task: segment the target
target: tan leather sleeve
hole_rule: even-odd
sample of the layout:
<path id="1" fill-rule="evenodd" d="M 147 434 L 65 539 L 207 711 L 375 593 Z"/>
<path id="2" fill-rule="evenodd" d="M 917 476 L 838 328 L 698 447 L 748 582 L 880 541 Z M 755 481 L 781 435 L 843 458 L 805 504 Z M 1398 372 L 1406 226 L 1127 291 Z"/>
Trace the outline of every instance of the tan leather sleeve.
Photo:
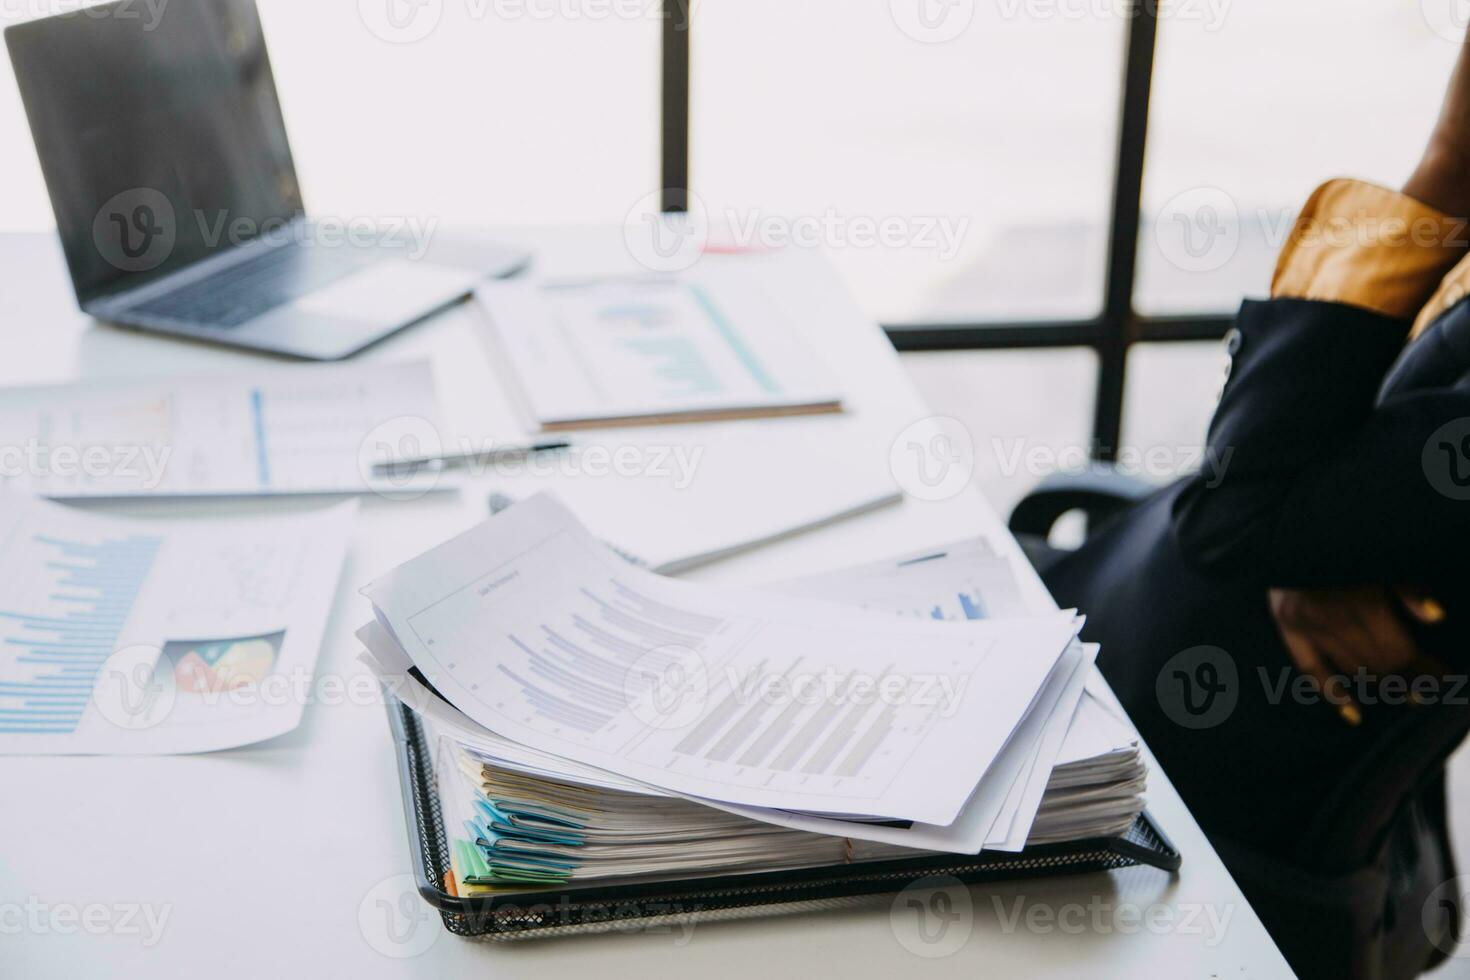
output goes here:
<path id="1" fill-rule="evenodd" d="M 1358 180 L 1334 179 L 1317 188 L 1303 208 L 1279 257 L 1272 288 L 1272 296 L 1346 303 L 1405 320 L 1415 318 L 1436 295 L 1442 280 L 1467 254 L 1466 224 L 1398 192 Z M 1464 267 L 1464 285 L 1470 288 L 1470 267 Z"/>
<path id="2" fill-rule="evenodd" d="M 1421 310 L 1416 319 L 1411 334 L 1411 339 L 1415 339 L 1441 315 L 1470 293 L 1470 255 L 1460 260 L 1442 280 L 1437 290 Z"/>

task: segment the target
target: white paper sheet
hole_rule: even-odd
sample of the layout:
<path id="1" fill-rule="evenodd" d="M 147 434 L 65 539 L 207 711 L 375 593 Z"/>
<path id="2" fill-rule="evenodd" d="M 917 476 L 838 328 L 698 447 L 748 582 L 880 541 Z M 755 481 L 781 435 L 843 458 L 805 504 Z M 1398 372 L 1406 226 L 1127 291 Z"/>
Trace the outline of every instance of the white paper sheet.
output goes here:
<path id="1" fill-rule="evenodd" d="M 1030 616 L 1012 567 L 985 539 L 977 539 L 768 587 L 774 592 L 823 598 L 894 616 L 954 622 L 995 617 Z M 1069 732 L 1079 727 L 1088 733 L 1086 745 L 1075 745 L 1077 750 L 1096 749 L 1080 758 L 1109 753 L 1128 742 L 1126 736 L 1097 720 L 1113 721 L 1084 689 L 1095 674 L 1096 646 L 1086 648 L 1086 665 L 1068 678 L 1065 691 L 1044 720 L 1028 719 L 1030 730 L 1023 732 L 988 776 L 992 795 L 1003 773 L 1011 775 L 1010 789 L 982 843 L 990 850 L 1018 851 L 1023 848 Z M 940 849 L 961 849 L 978 837 L 981 815 L 995 811 L 995 797 L 979 793 L 966 807 L 966 815 L 949 828 L 916 827 L 907 839 Z M 1020 758 L 1022 743 L 1030 747 L 1027 759 Z"/>
<path id="2" fill-rule="evenodd" d="M 992 829 L 986 844 L 991 849 L 1016 852 L 1024 848 L 1067 734 L 1086 701 L 1085 684 L 1094 667 L 1100 648 L 1096 645 L 1088 645 L 1084 662 L 1070 679 L 1037 743 L 1028 767 L 1024 767 L 1017 783 L 1020 788 L 1019 795 L 1007 800 L 1008 810 Z"/>
<path id="3" fill-rule="evenodd" d="M 465 746 L 525 772 L 563 780 L 580 785 L 658 796 L 669 795 L 663 791 L 641 783 L 512 742 L 479 725 L 427 689 L 410 673 L 398 647 L 381 624 L 374 622 L 360 629 L 357 635 L 367 649 L 361 658 L 388 692 L 415 712 L 441 736 L 446 736 Z"/>
<path id="4" fill-rule="evenodd" d="M 355 503 L 285 518 L 155 522 L 131 521 L 98 516 L 7 493 L 0 493 L 0 754 L 166 754 L 215 751 L 285 734 L 298 724 L 311 691 L 312 673 L 349 539 Z"/>
<path id="5" fill-rule="evenodd" d="M 900 502 L 903 498 L 884 453 L 842 418 L 766 420 L 756 429 L 712 425 L 580 434 L 569 458 L 586 461 L 598 449 L 609 460 L 631 451 L 645 469 L 638 479 L 602 479 L 584 473 L 557 486 L 559 497 L 599 537 L 618 546 L 658 573 L 673 576 L 716 560 Z M 546 458 L 541 464 L 554 466 L 560 461 Z"/>
<path id="6" fill-rule="evenodd" d="M 374 475 L 373 464 L 435 453 L 442 438 L 431 370 L 426 363 L 279 367 L 251 374 L 141 380 L 91 381 L 83 385 L 0 390 L 0 451 L 0 486 L 59 499 L 152 496 L 251 496 L 285 494 L 419 492 L 451 485 L 430 473 L 386 477 Z"/>
<path id="7" fill-rule="evenodd" d="M 364 589 L 395 638 L 434 687 L 484 727 L 514 741 L 683 794 L 751 806 L 915 820 L 943 826 L 953 822 L 1030 707 L 1079 627 L 1072 617 L 970 624 L 906 623 L 885 617 L 853 615 L 832 604 L 722 592 L 642 573 L 611 555 L 552 498 L 542 495 L 417 558 Z"/>
<path id="8" fill-rule="evenodd" d="M 1063 701 L 1076 702 L 1097 650 L 1073 643 L 1038 702 L 962 808 L 957 818 L 946 826 L 917 821 L 905 827 L 837 821 L 814 813 L 797 813 L 731 806 L 713 801 L 705 802 L 733 813 L 767 821 L 787 828 L 842 836 L 875 843 L 935 851 L 973 854 L 985 849 L 1005 850 L 1005 828 L 996 831 L 996 824 L 1004 812 L 1014 786 L 1025 778 L 1026 768 L 1035 759 L 1037 744 Z"/>

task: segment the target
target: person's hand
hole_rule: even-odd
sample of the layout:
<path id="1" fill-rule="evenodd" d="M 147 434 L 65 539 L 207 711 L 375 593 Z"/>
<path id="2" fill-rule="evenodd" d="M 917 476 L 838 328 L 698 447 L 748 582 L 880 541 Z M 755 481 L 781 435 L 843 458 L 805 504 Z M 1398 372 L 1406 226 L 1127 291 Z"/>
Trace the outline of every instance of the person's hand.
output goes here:
<path id="1" fill-rule="evenodd" d="M 1403 189 L 1405 194 L 1452 217 L 1470 218 L 1470 36 L 1467 37 L 1449 81 L 1438 119 L 1416 170 Z"/>
<path id="2" fill-rule="evenodd" d="M 1370 587 L 1353 589 L 1301 591 L 1270 590 L 1270 608 L 1292 660 L 1302 673 L 1315 679 L 1323 695 L 1337 705 L 1343 720 L 1354 727 L 1362 722 L 1361 711 L 1346 692 L 1346 678 L 1357 675 L 1361 670 L 1378 683 L 1388 676 L 1443 676 L 1443 666 L 1422 653 L 1397 612 L 1402 608 L 1419 621 L 1433 624 L 1443 619 L 1444 611 L 1431 599 L 1403 590 Z"/>

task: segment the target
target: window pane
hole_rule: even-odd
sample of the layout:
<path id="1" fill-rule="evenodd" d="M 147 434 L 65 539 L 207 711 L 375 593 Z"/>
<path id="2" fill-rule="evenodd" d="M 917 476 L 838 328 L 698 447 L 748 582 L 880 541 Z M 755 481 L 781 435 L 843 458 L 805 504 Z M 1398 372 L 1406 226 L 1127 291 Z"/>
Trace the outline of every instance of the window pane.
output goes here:
<path id="1" fill-rule="evenodd" d="M 1063 349 L 1047 350 L 937 352 L 904 354 L 903 365 L 935 415 L 957 419 L 967 430 L 974 446 L 975 481 L 998 513 L 1007 514 L 1043 478 L 1057 471 L 1072 472 L 1085 466 L 1090 452 L 1090 430 L 1097 375 L 1097 357 L 1091 349 Z"/>
<path id="2" fill-rule="evenodd" d="M 701 0 L 694 19 L 693 185 L 716 221 L 727 220 L 757 239 L 789 230 L 823 245 L 868 310 L 886 322 L 1089 316 L 1101 307 L 1104 234 L 1111 187 L 1124 21 L 1103 4 L 1073 7 L 1044 0 L 934 3 L 929 0 Z M 893 233 L 887 246 L 870 243 L 865 231 L 887 221 Z M 920 11 L 939 16 L 926 26 Z"/>
<path id="3" fill-rule="evenodd" d="M 1119 453 L 1119 465 L 1129 474 L 1162 484 L 1202 467 L 1209 422 L 1215 411 L 1224 384 L 1229 358 L 1220 342 L 1134 344 L 1129 353 L 1122 444 Z"/>
<path id="4" fill-rule="evenodd" d="M 295 0 L 258 0 L 308 210 L 322 218 L 420 217 L 446 227 L 542 222 L 621 222 L 636 199 L 658 188 L 659 24 L 656 6 L 590 0 L 438 0 L 416 5 L 393 0 L 324 3 Z M 9 65 L 0 46 L 0 126 L 12 151 L 0 159 L 0 229 L 49 228 L 53 222 Z M 44 11 L 48 4 L 0 5 L 0 27 Z M 403 15 L 396 26 L 381 15 L 395 4 Z"/>
<path id="5" fill-rule="evenodd" d="M 1407 177 L 1423 147 L 1464 29 L 1453 27 L 1454 0 L 1390 3 L 1373 0 L 1174 0 L 1161 15 L 1145 197 L 1145 220 L 1140 258 L 1139 310 L 1150 313 L 1227 312 L 1244 296 L 1266 292 L 1275 257 L 1301 204 L 1320 181 L 1346 173 L 1397 187 Z"/>

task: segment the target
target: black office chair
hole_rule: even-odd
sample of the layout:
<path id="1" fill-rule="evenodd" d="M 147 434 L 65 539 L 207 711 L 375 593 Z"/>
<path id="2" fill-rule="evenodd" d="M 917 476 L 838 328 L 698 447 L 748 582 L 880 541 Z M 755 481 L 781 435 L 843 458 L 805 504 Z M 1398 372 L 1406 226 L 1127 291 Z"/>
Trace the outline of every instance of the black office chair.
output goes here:
<path id="1" fill-rule="evenodd" d="M 1043 572 L 1067 552 L 1050 544 L 1050 536 L 1057 522 L 1065 515 L 1078 511 L 1086 518 L 1087 534 L 1092 535 L 1110 520 L 1158 490 L 1157 485 L 1127 475 L 1101 464 L 1095 464 L 1091 470 L 1075 474 L 1055 474 L 1046 478 L 1015 507 L 1010 518 L 1010 528 L 1039 572 Z"/>
<path id="2" fill-rule="evenodd" d="M 1301 834 L 1302 843 L 1292 864 L 1213 834 L 1210 840 L 1294 969 L 1303 977 L 1374 979 L 1414 976 L 1443 962 L 1461 936 L 1461 896 L 1448 832 L 1444 763 L 1470 730 L 1470 706 L 1441 704 L 1402 714 L 1396 726 L 1350 771 L 1342 773 L 1336 792 L 1323 801 L 1317 817 Z M 1050 534 L 1062 516 L 1076 511 L 1085 515 L 1089 536 L 1158 488 L 1102 467 L 1085 474 L 1050 476 L 1014 509 L 1009 526 L 1040 572 L 1067 553 L 1050 544 Z"/>

